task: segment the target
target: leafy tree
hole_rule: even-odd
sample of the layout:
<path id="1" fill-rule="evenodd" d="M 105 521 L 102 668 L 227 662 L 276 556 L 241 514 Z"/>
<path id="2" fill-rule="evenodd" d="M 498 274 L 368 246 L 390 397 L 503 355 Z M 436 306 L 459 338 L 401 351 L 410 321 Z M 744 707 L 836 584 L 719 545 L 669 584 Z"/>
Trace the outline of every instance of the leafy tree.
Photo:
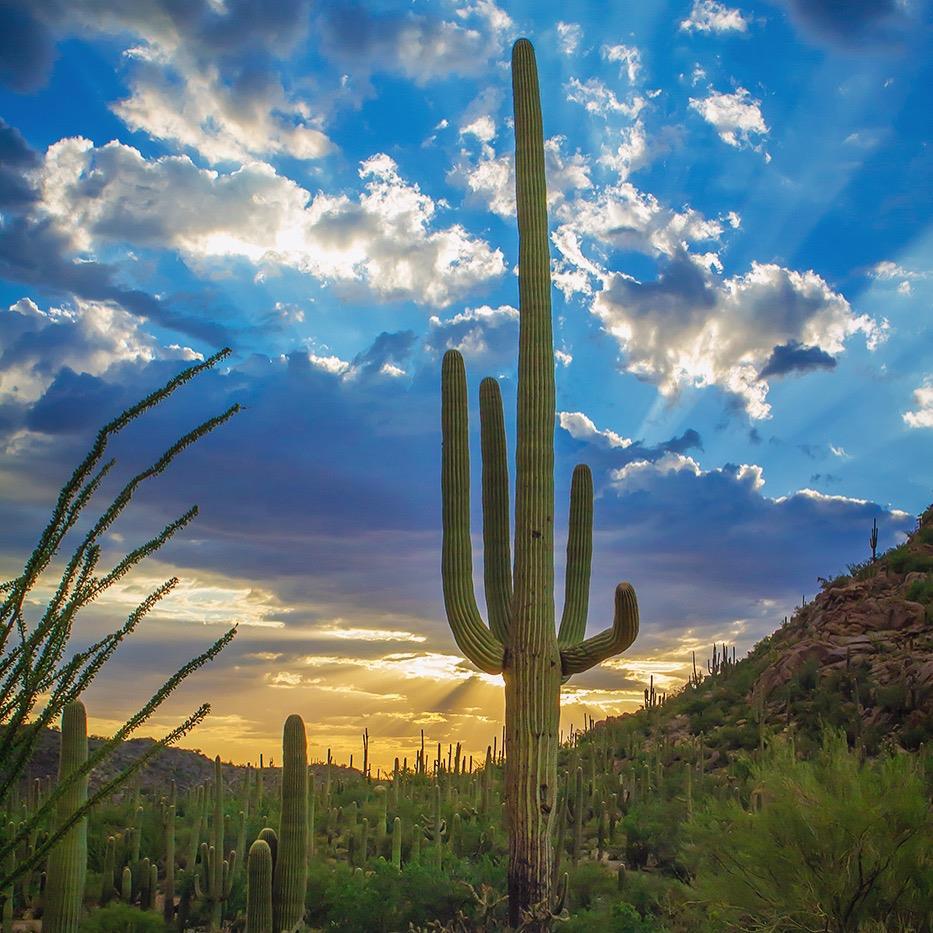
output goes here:
<path id="1" fill-rule="evenodd" d="M 183 450 L 231 418 L 239 409 L 238 404 L 200 424 L 171 445 L 157 460 L 128 481 L 82 536 L 77 529 L 88 505 L 115 464 L 115 459 L 103 460 L 107 445 L 115 435 L 199 374 L 229 355 L 227 349 L 184 371 L 101 428 L 92 447 L 62 489 L 47 525 L 19 575 L 0 586 L 0 811 L 10 812 L 11 799 L 23 778 L 42 731 L 58 720 L 64 707 L 79 697 L 124 640 L 178 583 L 177 577 L 167 580 L 142 601 L 121 626 L 84 650 L 72 650 L 71 638 L 78 613 L 194 519 L 198 512 L 196 505 L 163 528 L 157 535 L 129 552 L 106 572 L 99 569 L 102 539 L 127 506 L 142 483 L 162 473 Z M 138 769 L 157 751 L 186 734 L 206 716 L 210 708 L 206 703 L 144 753 L 134 764 L 99 788 L 69 820 L 60 825 L 25 859 L 14 860 L 12 856 L 40 825 L 48 825 L 57 803 L 75 781 L 80 780 L 144 723 L 185 678 L 214 657 L 232 640 L 236 626 L 173 674 L 115 734 L 88 757 L 87 763 L 58 785 L 34 812 L 0 839 L 0 891 L 6 891 L 19 876 L 40 864 L 69 828 Z M 36 602 L 34 591 L 72 531 L 80 536 L 50 597 L 37 619 L 28 619 L 26 605 Z"/>

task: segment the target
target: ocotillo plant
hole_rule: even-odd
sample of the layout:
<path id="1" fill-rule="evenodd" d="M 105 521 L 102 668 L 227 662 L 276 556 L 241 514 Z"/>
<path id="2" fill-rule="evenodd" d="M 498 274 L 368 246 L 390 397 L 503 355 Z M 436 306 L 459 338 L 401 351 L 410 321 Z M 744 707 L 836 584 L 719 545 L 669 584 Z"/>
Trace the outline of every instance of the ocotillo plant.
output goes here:
<path id="1" fill-rule="evenodd" d="M 519 336 L 514 573 L 510 566 L 508 473 L 501 396 L 495 379 L 484 379 L 480 389 L 484 566 L 488 627 L 480 616 L 473 591 L 470 516 L 468 408 L 464 360 L 455 349 L 445 353 L 442 370 L 442 477 L 443 523 L 442 572 L 446 615 L 460 650 L 482 671 L 504 676 L 506 709 L 506 796 L 509 832 L 509 915 L 513 927 L 532 909 L 549 910 L 552 904 L 552 826 L 556 813 L 558 731 L 561 682 L 629 648 L 638 633 L 638 613 L 634 589 L 625 582 L 616 587 L 613 627 L 585 641 L 592 543 L 592 480 L 588 467 L 577 466 L 572 479 L 565 604 L 559 632 L 555 632 L 554 585 L 554 444 L 555 392 L 547 212 L 542 121 L 534 50 L 527 39 L 518 40 L 512 50 L 516 186 L 519 238 Z M 528 929 L 547 929 L 546 919 Z"/>
<path id="2" fill-rule="evenodd" d="M 281 809 L 277 851 L 273 880 L 273 925 L 275 933 L 290 930 L 303 921 L 307 880 L 307 839 L 308 827 L 307 804 L 307 742 L 304 723 L 300 716 L 293 714 L 286 719 L 283 735 L 283 759 L 281 779 Z"/>
<path id="3" fill-rule="evenodd" d="M 83 817 L 69 829 L 50 854 L 47 875 L 45 911 L 43 917 L 43 930 L 47 933 L 76 933 L 80 921 L 87 869 L 87 818 Z M 57 823 L 63 825 L 70 821 L 72 815 L 83 807 L 87 799 L 88 781 L 86 774 L 76 781 L 72 780 L 72 775 L 81 770 L 88 758 L 87 724 L 85 707 L 80 701 L 65 705 L 62 713 L 59 781 L 69 789 L 58 802 Z"/>

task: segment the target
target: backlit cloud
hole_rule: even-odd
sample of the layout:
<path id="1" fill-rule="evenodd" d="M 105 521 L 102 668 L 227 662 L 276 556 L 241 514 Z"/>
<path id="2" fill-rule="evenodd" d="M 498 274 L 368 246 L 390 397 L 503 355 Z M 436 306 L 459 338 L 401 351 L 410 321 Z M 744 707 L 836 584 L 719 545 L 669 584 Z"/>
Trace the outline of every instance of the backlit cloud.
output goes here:
<path id="1" fill-rule="evenodd" d="M 86 139 L 71 138 L 49 147 L 42 174 L 42 210 L 70 234 L 75 250 L 91 250 L 99 243 L 119 241 L 150 247 L 176 249 L 194 263 L 239 257 L 257 266 L 289 267 L 338 285 L 360 284 L 383 299 L 408 299 L 442 306 L 505 271 L 502 253 L 467 232 L 460 224 L 435 227 L 436 201 L 400 176 L 396 162 L 380 153 L 360 164 L 361 191 L 355 195 L 311 194 L 264 163 L 254 162 L 228 173 L 200 169 L 185 156 L 168 156 L 147 160 L 135 149 L 115 141 L 99 148 Z M 140 190 L 149 192 L 146 198 L 137 197 Z"/>

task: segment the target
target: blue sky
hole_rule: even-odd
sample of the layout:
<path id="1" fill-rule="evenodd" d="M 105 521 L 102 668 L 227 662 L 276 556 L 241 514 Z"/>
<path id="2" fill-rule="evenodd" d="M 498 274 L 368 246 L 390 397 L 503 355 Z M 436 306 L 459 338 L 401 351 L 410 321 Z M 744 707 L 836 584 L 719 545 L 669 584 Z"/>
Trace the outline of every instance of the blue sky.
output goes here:
<path id="1" fill-rule="evenodd" d="M 591 632 L 604 626 L 615 581 L 629 578 L 639 591 L 643 633 L 629 654 L 576 680 L 565 693 L 565 723 L 633 708 L 649 674 L 665 687 L 683 680 L 691 651 L 726 638 L 746 650 L 828 576 L 865 557 L 874 518 L 884 547 L 896 543 L 931 499 L 933 384 L 930 105 L 930 5 L 919 0 L 722 3 L 709 0 L 633 5 L 466 2 L 362 3 L 7 0 L 0 20 L 0 566 L 14 574 L 65 476 L 102 421 L 194 360 L 230 344 L 232 359 L 131 430 L 118 448 L 124 470 L 138 466 L 202 417 L 239 400 L 246 409 L 145 491 L 111 540 L 115 555 L 197 501 L 199 522 L 82 622 L 87 640 L 173 573 L 183 584 L 95 686 L 88 705 L 102 729 L 227 621 L 242 621 L 237 642 L 165 709 L 161 723 L 205 697 L 216 711 L 195 742 L 242 760 L 272 748 L 284 715 L 296 709 L 319 728 L 318 742 L 349 752 L 364 724 L 383 741 L 386 762 L 420 733 L 480 750 L 500 728 L 501 691 L 458 658 L 443 617 L 439 576 L 439 360 L 448 346 L 462 349 L 474 391 L 483 375 L 499 376 L 509 415 L 514 405 L 517 330 L 509 47 L 522 34 L 537 47 L 547 144 L 556 339 L 558 515 L 564 514 L 573 463 L 592 464 L 598 496 Z"/>

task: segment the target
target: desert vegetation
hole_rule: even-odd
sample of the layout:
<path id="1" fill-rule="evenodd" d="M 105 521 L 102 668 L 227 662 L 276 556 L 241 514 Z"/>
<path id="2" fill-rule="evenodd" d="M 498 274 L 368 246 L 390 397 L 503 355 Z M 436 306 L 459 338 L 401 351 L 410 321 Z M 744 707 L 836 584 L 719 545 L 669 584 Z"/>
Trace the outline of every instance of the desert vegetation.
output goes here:
<path id="1" fill-rule="evenodd" d="M 162 472 L 186 447 L 233 416 L 235 407 L 185 434 L 154 466 L 131 479 L 80 541 L 39 619 L 27 617 L 26 600 L 112 466 L 102 460 L 108 438 L 220 357 L 191 369 L 105 427 L 66 487 L 23 573 L 4 585 L 0 617 L 0 897 L 4 933 L 153 933 L 167 930 L 324 931 L 612 931 L 812 931 L 816 933 L 929 930 L 933 909 L 929 679 L 914 661 L 930 658 L 931 515 L 906 542 L 879 556 L 873 529 L 870 561 L 823 583 L 823 592 L 743 658 L 730 645 L 715 645 L 679 690 L 660 691 L 648 680 L 642 711 L 559 735 L 561 683 L 630 647 L 638 634 L 638 608 L 631 584 L 617 585 L 612 627 L 587 640 L 594 490 L 588 468 L 575 468 L 571 492 L 565 606 L 558 626 L 554 609 L 554 367 L 543 137 L 534 51 L 525 39 L 513 48 L 519 262 L 520 333 L 514 529 L 510 528 L 509 475 L 499 387 L 489 378 L 480 387 L 484 572 L 488 624 L 480 616 L 473 590 L 466 379 L 461 355 L 449 350 L 442 368 L 443 589 L 450 627 L 463 655 L 482 671 L 503 676 L 506 702 L 505 739 L 475 760 L 458 745 L 397 748 L 388 773 L 369 764 L 369 730 L 362 733 L 362 768 L 338 767 L 309 711 L 294 712 L 283 723 L 280 767 L 226 765 L 216 757 L 210 780 L 145 786 L 146 762 L 206 716 L 206 705 L 121 771 L 90 788 L 89 778 L 180 682 L 228 644 L 232 630 L 175 674 L 125 726 L 90 753 L 82 694 L 115 650 L 174 583 L 167 580 L 119 629 L 86 651 L 68 650 L 77 612 L 193 519 L 194 508 L 102 574 L 99 540 L 145 479 Z M 50 727 L 58 727 L 58 774 L 31 775 L 33 752 Z M 859 621 L 883 602 L 893 634 Z"/>

